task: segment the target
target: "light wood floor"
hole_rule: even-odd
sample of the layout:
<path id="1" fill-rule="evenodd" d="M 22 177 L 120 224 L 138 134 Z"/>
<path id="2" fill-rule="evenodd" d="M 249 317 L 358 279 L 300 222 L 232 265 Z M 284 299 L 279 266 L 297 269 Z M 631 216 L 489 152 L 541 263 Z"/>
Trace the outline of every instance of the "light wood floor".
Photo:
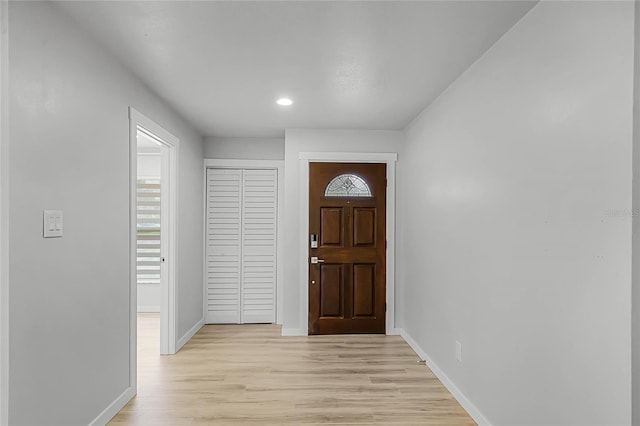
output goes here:
<path id="1" fill-rule="evenodd" d="M 206 325 L 177 355 L 159 357 L 158 352 L 158 316 L 143 313 L 138 320 L 139 334 L 138 395 L 112 420 L 111 425 L 300 425 L 323 424 L 357 425 L 372 424 L 403 425 L 476 425 L 427 367 L 417 364 L 418 358 L 401 337 L 374 335 L 340 336 L 280 337 L 280 327 L 272 325 Z"/>

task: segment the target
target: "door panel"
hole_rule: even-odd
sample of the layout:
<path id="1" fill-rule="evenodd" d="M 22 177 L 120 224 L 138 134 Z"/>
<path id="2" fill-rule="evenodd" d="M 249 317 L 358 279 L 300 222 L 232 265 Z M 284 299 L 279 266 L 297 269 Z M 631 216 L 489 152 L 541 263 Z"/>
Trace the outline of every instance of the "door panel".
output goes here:
<path id="1" fill-rule="evenodd" d="M 375 217 L 376 208 L 354 208 L 354 224 L 353 228 L 354 232 L 353 241 L 354 246 L 364 246 L 375 247 L 376 240 L 375 237 L 376 226 Z"/>
<path id="2" fill-rule="evenodd" d="M 320 265 L 320 316 L 327 318 L 331 317 L 340 318 L 344 315 L 343 308 L 343 300 L 344 278 L 342 271 L 342 265 Z"/>
<path id="3" fill-rule="evenodd" d="M 206 323 L 235 323 L 240 322 L 240 312 L 239 308 L 241 261 L 240 239 L 241 233 L 240 227 L 241 219 L 241 170 L 207 169 L 207 245 L 206 250 L 207 270 L 207 302 Z"/>
<path id="4" fill-rule="evenodd" d="M 353 284 L 354 288 L 353 309 L 353 317 L 370 317 L 375 316 L 375 304 L 376 300 L 375 283 L 375 264 L 359 264 L 353 266 Z"/>
<path id="5" fill-rule="evenodd" d="M 319 238 L 321 247 L 336 246 L 342 246 L 343 237 L 342 239 L 343 219 L 342 208 L 331 207 L 329 208 L 321 208 L 320 239 Z"/>
<path id="6" fill-rule="evenodd" d="M 248 170 L 243 170 L 242 231 L 242 260 L 241 305 L 241 323 L 275 323 L 276 271 L 276 239 L 277 231 L 276 227 L 277 209 L 277 172 L 273 170 Z"/>
<path id="7" fill-rule="evenodd" d="M 386 209 L 386 164 L 345 163 L 310 163 L 309 214 L 309 232 L 318 236 L 318 247 L 309 246 L 309 258 L 318 258 L 319 262 L 309 264 L 309 334 L 369 333 L 385 333 Z"/>

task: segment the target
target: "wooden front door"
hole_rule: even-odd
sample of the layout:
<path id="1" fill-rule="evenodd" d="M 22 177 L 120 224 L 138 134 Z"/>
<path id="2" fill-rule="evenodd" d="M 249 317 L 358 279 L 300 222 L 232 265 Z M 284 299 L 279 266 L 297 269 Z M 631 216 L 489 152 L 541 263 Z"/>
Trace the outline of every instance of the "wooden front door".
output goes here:
<path id="1" fill-rule="evenodd" d="M 309 163 L 309 196 L 309 334 L 385 333 L 386 213 L 386 164 L 350 163 Z"/>

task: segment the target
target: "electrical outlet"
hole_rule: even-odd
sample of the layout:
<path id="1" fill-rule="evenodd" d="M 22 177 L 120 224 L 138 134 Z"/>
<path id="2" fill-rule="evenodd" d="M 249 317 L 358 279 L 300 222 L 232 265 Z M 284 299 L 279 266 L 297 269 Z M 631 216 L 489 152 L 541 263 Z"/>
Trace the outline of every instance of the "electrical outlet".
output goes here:
<path id="1" fill-rule="evenodd" d="M 457 341 L 456 342 L 456 359 L 458 362 L 462 362 L 462 346 L 461 342 Z"/>

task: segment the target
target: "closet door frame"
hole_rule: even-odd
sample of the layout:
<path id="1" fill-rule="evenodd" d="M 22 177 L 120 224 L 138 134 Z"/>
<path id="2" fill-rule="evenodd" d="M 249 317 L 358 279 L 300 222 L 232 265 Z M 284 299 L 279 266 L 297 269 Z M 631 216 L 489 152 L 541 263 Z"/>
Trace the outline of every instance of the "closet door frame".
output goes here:
<path id="1" fill-rule="evenodd" d="M 203 208 L 205 212 L 204 223 L 204 229 L 206 229 L 207 171 L 208 168 L 230 169 L 252 169 L 273 170 L 277 170 L 277 213 L 276 272 L 276 324 L 282 324 L 283 292 L 283 225 L 284 183 L 284 161 L 280 160 L 253 160 L 231 159 L 204 159 L 204 181 Z M 206 233 L 203 233 L 203 316 L 206 314 L 207 290 L 206 255 Z"/>

